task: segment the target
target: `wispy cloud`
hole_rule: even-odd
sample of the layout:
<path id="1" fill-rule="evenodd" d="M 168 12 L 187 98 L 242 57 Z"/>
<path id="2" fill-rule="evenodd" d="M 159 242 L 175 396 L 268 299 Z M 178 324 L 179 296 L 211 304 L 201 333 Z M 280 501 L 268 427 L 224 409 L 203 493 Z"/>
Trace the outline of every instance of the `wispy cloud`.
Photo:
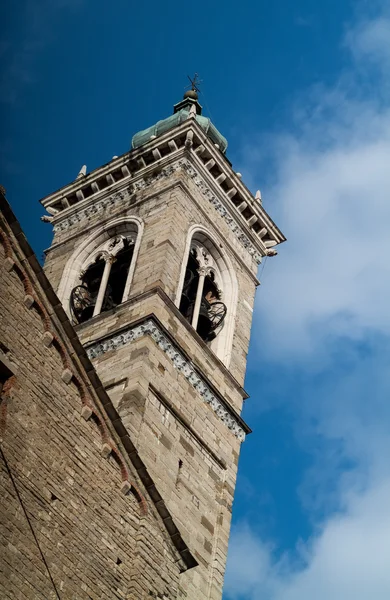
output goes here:
<path id="1" fill-rule="evenodd" d="M 343 335 L 359 338 L 370 328 L 390 332 L 390 315 L 387 304 L 390 293 L 390 239 L 388 235 L 390 174 L 388 159 L 390 152 L 390 113 L 389 96 L 379 96 L 376 91 L 385 83 L 376 79 L 376 88 L 368 72 L 364 82 L 360 80 L 361 68 L 368 69 L 368 58 L 373 59 L 373 53 L 364 51 L 359 31 L 365 40 L 366 32 L 376 30 L 374 20 L 348 34 L 349 45 L 355 49 L 356 71 L 344 73 L 332 88 L 315 88 L 300 99 L 293 133 L 281 135 L 267 150 L 273 152 L 277 173 L 277 183 L 264 196 L 265 206 L 288 234 L 288 244 L 281 248 L 279 256 L 267 273 L 267 290 L 262 296 L 262 313 L 268 317 L 261 323 L 262 337 L 267 336 L 268 351 L 280 353 L 284 348 L 288 352 L 298 347 L 301 352 L 311 351 L 314 344 L 330 335 Z M 245 155 L 245 161 L 254 172 L 262 172 L 254 148 L 258 144 L 255 139 Z M 376 47 L 375 58 L 382 64 L 380 50 Z M 371 86 L 367 90 L 367 78 Z"/>
<path id="2" fill-rule="evenodd" d="M 272 562 L 270 549 L 245 526 L 239 526 L 233 530 L 229 568 L 226 586 L 229 598 L 250 598 L 254 600 L 365 600 L 373 598 L 377 600 L 388 600 L 390 585 L 390 573 L 388 562 L 390 554 L 390 512 L 388 508 L 388 502 L 390 495 L 390 482 L 383 482 L 362 495 L 357 494 L 349 496 L 345 513 L 331 517 L 321 532 L 310 545 L 301 547 L 300 558 L 305 566 L 299 570 L 286 556 L 278 562 Z"/>
<path id="3" fill-rule="evenodd" d="M 390 16 L 384 15 L 370 21 L 364 21 L 354 28 L 348 29 L 345 42 L 357 60 L 369 60 L 384 67 L 388 67 L 390 60 L 390 46 L 389 42 L 390 36 Z"/>
<path id="4" fill-rule="evenodd" d="M 311 16 L 305 16 L 298 15 L 300 16 L 295 17 L 294 22 L 296 26 L 306 28 L 311 28 L 313 25 L 313 17 Z"/>
<path id="5" fill-rule="evenodd" d="M 279 365 L 281 377 L 285 372 L 286 387 L 300 377 L 306 384 L 287 400 L 294 408 L 298 438 L 313 454 L 314 466 L 303 478 L 300 490 L 302 502 L 314 522 L 314 535 L 278 560 L 270 541 L 261 539 L 245 521 L 237 525 L 232 534 L 226 583 L 226 598 L 258 600 L 366 600 L 388 600 L 390 587 L 390 469 L 389 465 L 390 387 L 390 232 L 390 107 L 388 87 L 390 23 L 385 12 L 379 16 L 363 19 L 348 29 L 342 47 L 350 52 L 353 63 L 350 69 L 342 73 L 332 87 L 319 86 L 300 97 L 294 116 L 294 129 L 272 141 L 273 159 L 277 175 L 274 184 L 263 194 L 265 206 L 287 234 L 288 242 L 266 272 L 266 286 L 260 297 L 261 312 L 256 314 L 256 337 L 262 342 L 257 349 L 260 360 Z M 258 141 L 253 138 L 251 147 L 244 150 L 244 160 L 254 172 L 261 172 L 263 156 L 253 151 Z"/>

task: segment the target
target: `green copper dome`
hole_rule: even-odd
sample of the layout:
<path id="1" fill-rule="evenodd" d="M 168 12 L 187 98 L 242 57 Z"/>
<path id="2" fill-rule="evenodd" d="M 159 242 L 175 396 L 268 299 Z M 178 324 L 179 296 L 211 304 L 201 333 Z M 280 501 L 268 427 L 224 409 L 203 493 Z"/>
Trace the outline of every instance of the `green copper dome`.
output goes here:
<path id="1" fill-rule="evenodd" d="M 132 139 L 132 149 L 138 148 L 150 141 L 153 136 L 157 137 L 180 124 L 184 121 L 189 118 L 189 114 L 191 103 L 194 102 L 190 100 L 187 102 L 180 103 L 180 105 L 185 104 L 185 106 L 176 111 L 174 114 L 167 118 L 157 122 L 156 124 L 135 134 Z M 197 113 L 195 117 L 197 122 L 214 144 L 217 144 L 221 152 L 225 154 L 228 145 L 225 137 L 218 131 L 209 118 L 205 117 Z M 199 108 L 201 107 L 196 103 Z"/>

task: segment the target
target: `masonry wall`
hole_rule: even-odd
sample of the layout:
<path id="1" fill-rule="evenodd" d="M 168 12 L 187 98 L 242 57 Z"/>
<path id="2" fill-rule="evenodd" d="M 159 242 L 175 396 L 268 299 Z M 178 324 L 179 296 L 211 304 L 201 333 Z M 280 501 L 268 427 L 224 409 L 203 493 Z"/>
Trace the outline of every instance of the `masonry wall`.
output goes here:
<path id="1" fill-rule="evenodd" d="M 244 379 L 256 282 L 255 276 L 257 265 L 229 228 L 182 168 L 166 177 L 158 177 L 135 194 L 123 188 L 121 200 L 108 205 L 103 213 L 93 214 L 64 231 L 56 232 L 53 248 L 48 252 L 45 270 L 57 290 L 69 260 L 87 237 L 102 228 L 108 228 L 110 221 L 117 217 L 136 216 L 143 221 L 143 231 L 128 302 L 77 327 L 81 342 L 87 347 L 90 343 L 122 330 L 148 315 L 155 315 L 178 344 L 226 401 L 236 412 L 241 413 L 244 392 L 241 387 Z M 181 597 L 191 600 L 221 600 L 238 459 L 241 443 L 228 427 L 211 409 L 149 336 L 117 348 L 92 361 L 96 369 L 162 494 L 199 566 L 180 577 Z M 174 305 L 176 299 L 189 230 L 194 226 L 203 226 L 217 241 L 219 251 L 230 263 L 237 282 L 237 304 L 231 352 L 227 369 L 199 337 L 183 320 Z M 224 299 L 230 310 L 229 297 L 231 290 L 226 289 Z"/>
<path id="2" fill-rule="evenodd" d="M 79 390 L 74 383 L 65 383 L 61 376 L 64 369 L 63 360 L 54 346 L 46 347 L 42 339 L 48 324 L 28 301 L 21 279 L 6 260 L 4 248 L 0 243 L 0 337 L 2 350 L 15 367 L 16 374 L 3 388 L 1 403 L 1 520 L 0 598 L 12 600 L 60 598 L 64 600 L 131 599 L 156 598 L 170 600 L 177 598 L 180 566 L 178 556 L 146 493 L 142 505 L 132 493 L 124 495 L 121 490 L 121 473 L 117 463 L 112 457 L 102 458 L 102 433 L 92 420 L 85 420 L 81 413 L 82 405 Z M 129 466 L 131 476 L 142 491 L 142 485 Z"/>
<path id="3" fill-rule="evenodd" d="M 190 599 L 221 598 L 222 581 L 225 565 L 240 442 L 190 384 L 183 374 L 177 372 L 171 361 L 150 337 L 146 336 L 122 348 L 110 351 L 93 361 L 119 413 L 135 444 L 139 448 L 148 469 L 172 513 L 185 540 L 199 563 L 199 567 L 182 576 L 182 582 L 186 581 Z M 209 588 L 214 585 L 217 591 L 210 595 Z"/>
<path id="4" fill-rule="evenodd" d="M 220 454 L 213 451 L 202 443 L 202 438 L 198 437 L 200 414 L 192 423 L 178 418 L 164 398 L 149 389 L 145 404 L 138 440 L 139 446 L 145 449 L 145 457 L 151 473 L 160 487 L 168 505 L 176 516 L 178 525 L 200 566 L 181 575 L 181 586 L 191 600 L 206 598 L 216 600 L 221 598 L 228 545 L 233 498 L 237 469 L 237 464 L 232 456 L 233 452 L 238 453 L 238 444 L 236 440 L 230 440 L 236 451 L 230 450 L 229 467 L 220 462 Z M 213 427 L 211 414 L 209 419 L 204 422 L 204 429 Z"/>
<path id="5" fill-rule="evenodd" d="M 181 373 L 176 371 L 171 361 L 150 337 L 146 336 L 130 344 L 106 353 L 93 361 L 103 382 L 135 444 L 139 448 L 148 470 L 155 481 L 185 540 L 200 565 L 181 576 L 181 584 L 191 600 L 210 599 L 216 600 L 221 597 L 223 577 L 226 559 L 240 442 Z"/>
<path id="6" fill-rule="evenodd" d="M 156 289 L 132 299 L 110 311 L 101 314 L 90 321 L 76 327 L 76 330 L 83 345 L 89 345 L 94 341 L 131 326 L 150 315 L 154 315 L 171 334 L 172 338 L 191 360 L 200 372 L 204 374 L 219 393 L 238 413 L 241 411 L 244 391 L 238 383 L 199 337 L 194 335 L 193 329 L 175 308 L 172 302 L 168 303 L 165 297 L 160 295 Z M 164 385 L 173 385 L 168 376 L 162 377 L 160 371 L 154 373 L 154 377 Z M 122 373 L 111 370 L 108 378 L 120 378 Z M 131 369 L 135 371 L 134 364 Z"/>
<path id="7" fill-rule="evenodd" d="M 228 366 L 231 373 L 242 385 L 244 381 L 255 291 L 257 265 L 253 259 L 238 241 L 227 224 L 218 214 L 213 207 L 201 193 L 183 168 L 170 175 L 150 182 L 145 188 L 133 194 L 127 189 L 121 190 L 121 200 L 108 205 L 105 209 L 82 219 L 72 225 L 65 231 L 58 231 L 55 235 L 52 247 L 47 255 L 45 270 L 55 290 L 58 290 L 67 263 L 73 253 L 88 236 L 117 217 L 137 216 L 144 222 L 144 229 L 130 293 L 131 298 L 147 290 L 159 286 L 175 302 L 188 232 L 194 225 L 202 225 L 218 240 L 220 253 L 230 260 L 237 282 L 237 302 L 233 341 Z M 79 283 L 76 276 L 74 286 Z M 225 290 L 225 294 L 229 295 L 230 290 Z"/>

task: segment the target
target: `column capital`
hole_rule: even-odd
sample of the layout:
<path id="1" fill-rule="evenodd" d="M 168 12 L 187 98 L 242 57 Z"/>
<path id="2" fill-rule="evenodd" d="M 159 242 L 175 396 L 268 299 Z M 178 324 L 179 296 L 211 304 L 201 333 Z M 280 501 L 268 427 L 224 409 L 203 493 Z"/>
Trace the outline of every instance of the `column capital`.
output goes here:
<path id="1" fill-rule="evenodd" d="M 116 256 L 110 253 L 107 253 L 104 257 L 105 262 L 108 263 L 112 265 L 117 260 Z"/>

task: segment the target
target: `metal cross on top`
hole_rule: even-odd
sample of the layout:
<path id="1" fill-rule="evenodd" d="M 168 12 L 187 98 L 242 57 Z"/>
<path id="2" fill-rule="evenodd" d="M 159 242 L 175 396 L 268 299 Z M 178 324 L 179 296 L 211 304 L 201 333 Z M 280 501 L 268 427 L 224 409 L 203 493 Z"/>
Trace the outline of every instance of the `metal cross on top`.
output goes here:
<path id="1" fill-rule="evenodd" d="M 197 92 L 200 93 L 199 85 L 203 82 L 199 78 L 199 77 L 198 73 L 195 73 L 193 78 L 192 78 L 189 76 L 187 76 L 190 82 L 192 90 Z"/>

